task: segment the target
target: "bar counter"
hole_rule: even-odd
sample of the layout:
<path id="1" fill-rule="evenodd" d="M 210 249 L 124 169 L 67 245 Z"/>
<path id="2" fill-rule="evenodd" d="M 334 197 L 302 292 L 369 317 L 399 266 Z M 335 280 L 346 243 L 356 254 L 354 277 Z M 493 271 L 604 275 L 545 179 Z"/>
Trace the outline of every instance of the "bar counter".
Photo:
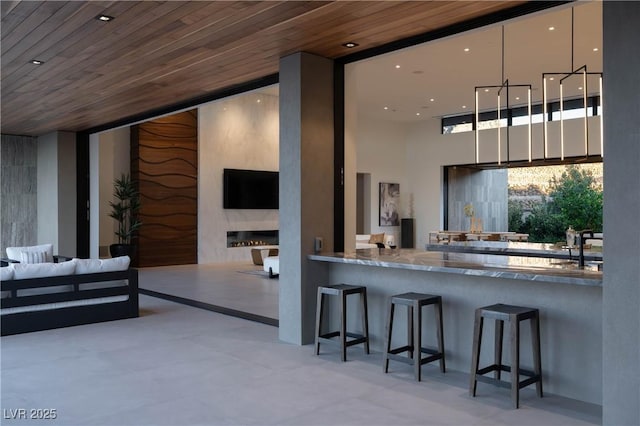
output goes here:
<path id="1" fill-rule="evenodd" d="M 425 246 L 427 251 L 437 251 L 488 254 L 496 254 L 563 259 L 570 259 L 577 260 L 579 255 L 579 247 L 574 247 L 570 250 L 567 248 L 560 248 L 554 244 L 505 241 L 451 241 L 453 242 L 430 243 Z M 585 260 L 603 261 L 602 247 L 591 247 L 584 250 L 584 256 Z"/>
<path id="2" fill-rule="evenodd" d="M 447 368 L 468 374 L 471 363 L 474 315 L 475 309 L 497 303 L 502 303 L 539 309 L 541 321 L 541 339 L 543 382 L 546 395 L 555 394 L 595 404 L 602 404 L 602 274 L 596 267 L 578 268 L 575 262 L 559 259 L 501 255 L 447 252 L 435 252 L 413 249 L 369 249 L 343 253 L 321 253 L 308 256 L 312 271 L 329 278 L 324 283 L 312 281 L 314 285 L 343 283 L 366 286 L 368 300 L 370 343 L 374 356 L 381 356 L 389 299 L 393 295 L 408 292 L 417 292 L 442 296 L 443 306 L 445 352 Z M 521 327 L 521 366 L 528 369 L 532 364 L 529 327 Z M 435 346 L 435 333 L 432 308 L 425 308 L 423 327 L 427 346 Z M 406 339 L 406 321 L 402 320 L 405 311 L 399 310 L 394 326 L 394 346 Z M 401 363 L 391 363 L 390 374 L 399 375 L 399 380 L 412 380 L 412 369 Z M 358 307 L 354 300 L 348 301 L 348 325 L 355 331 L 359 330 Z M 446 381 L 436 364 L 423 366 L 423 381 L 432 380 L 431 375 Z M 508 391 L 480 383 L 478 395 L 499 392 L 505 392 L 505 406 L 509 405 Z M 481 355 L 481 365 L 493 364 L 492 344 L 486 344 Z M 534 389 L 524 388 L 521 394 L 521 403 L 525 406 L 537 399 Z M 484 338 L 486 342 L 493 342 L 493 321 L 486 321 Z M 363 351 L 358 345 L 349 348 L 348 352 Z M 508 341 L 503 353 L 508 354 Z M 339 356 L 337 351 L 326 356 Z M 338 319 L 334 312 L 331 321 Z M 534 403 L 546 403 L 546 399 Z"/>
<path id="3" fill-rule="evenodd" d="M 553 283 L 598 286 L 602 286 L 602 272 L 598 271 L 597 264 L 588 265 L 583 268 L 579 268 L 576 262 L 569 262 L 562 259 L 501 255 L 454 252 L 442 252 L 426 251 L 415 249 L 368 249 L 345 253 L 333 253 L 308 255 L 309 260 L 328 262 L 402 269 L 449 273 L 496 278 L 506 278 L 519 280 L 549 282 Z"/>

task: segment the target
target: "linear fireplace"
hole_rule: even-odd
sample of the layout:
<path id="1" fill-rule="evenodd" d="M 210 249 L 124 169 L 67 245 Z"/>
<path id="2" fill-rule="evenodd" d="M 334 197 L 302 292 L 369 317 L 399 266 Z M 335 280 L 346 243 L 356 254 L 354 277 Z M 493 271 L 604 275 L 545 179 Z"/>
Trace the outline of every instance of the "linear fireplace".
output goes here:
<path id="1" fill-rule="evenodd" d="M 254 230 L 250 231 L 227 231 L 227 248 L 273 245 L 278 245 L 278 230 Z"/>

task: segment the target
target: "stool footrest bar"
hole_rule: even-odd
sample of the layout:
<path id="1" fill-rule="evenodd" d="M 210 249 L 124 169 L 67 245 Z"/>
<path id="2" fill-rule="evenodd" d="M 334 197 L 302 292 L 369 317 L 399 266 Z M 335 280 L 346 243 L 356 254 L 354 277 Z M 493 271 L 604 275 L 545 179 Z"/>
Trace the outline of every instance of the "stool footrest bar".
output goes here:
<path id="1" fill-rule="evenodd" d="M 399 347 L 388 351 L 388 354 L 398 354 L 403 352 L 412 351 L 414 347 L 410 346 L 402 346 L 404 347 Z"/>
<path id="2" fill-rule="evenodd" d="M 442 353 L 439 350 L 426 347 L 421 347 L 421 353 L 425 353 L 434 355 L 438 355 Z"/>
<path id="3" fill-rule="evenodd" d="M 399 355 L 391 353 L 387 354 L 388 359 L 400 362 L 411 365 L 415 364 L 414 363 L 414 359 Z"/>
<path id="4" fill-rule="evenodd" d="M 429 363 L 434 361 L 439 360 L 443 358 L 443 354 L 439 354 L 441 353 L 433 355 L 423 358 L 420 361 L 421 366 L 423 364 Z"/>
<path id="5" fill-rule="evenodd" d="M 511 383 L 497 379 L 489 377 L 483 376 L 476 376 L 476 380 L 482 382 L 505 388 L 511 388 Z"/>

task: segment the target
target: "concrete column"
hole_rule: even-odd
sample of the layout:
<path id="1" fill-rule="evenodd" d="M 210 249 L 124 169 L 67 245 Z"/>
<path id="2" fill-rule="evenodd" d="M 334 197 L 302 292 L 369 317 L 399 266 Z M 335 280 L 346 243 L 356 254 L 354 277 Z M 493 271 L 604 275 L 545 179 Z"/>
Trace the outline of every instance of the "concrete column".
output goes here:
<path id="1" fill-rule="evenodd" d="M 76 255 L 76 174 L 75 133 L 67 132 L 54 132 L 38 138 L 37 171 L 37 244 L 54 243 L 54 253 L 72 257 Z"/>
<path id="2" fill-rule="evenodd" d="M 640 175 L 637 171 L 640 160 L 640 77 L 640 56 L 637 51 L 640 40 L 640 2 L 610 2 L 603 2 L 603 53 L 604 75 L 603 100 L 604 122 L 604 239 L 605 262 L 603 286 L 603 425 L 640 425 L 640 261 L 640 227 L 638 223 L 640 208 Z"/>
<path id="3" fill-rule="evenodd" d="M 296 53 L 281 59 L 280 64 L 280 227 L 279 231 L 280 247 L 279 335 L 281 340 L 296 344 L 312 343 L 315 317 L 315 302 L 317 286 L 328 282 L 328 270 L 316 262 L 309 262 L 305 257 L 314 251 L 314 237 L 323 237 L 325 250 L 333 248 L 333 196 L 334 192 L 333 171 L 334 150 L 333 125 L 333 61 L 307 53 Z"/>

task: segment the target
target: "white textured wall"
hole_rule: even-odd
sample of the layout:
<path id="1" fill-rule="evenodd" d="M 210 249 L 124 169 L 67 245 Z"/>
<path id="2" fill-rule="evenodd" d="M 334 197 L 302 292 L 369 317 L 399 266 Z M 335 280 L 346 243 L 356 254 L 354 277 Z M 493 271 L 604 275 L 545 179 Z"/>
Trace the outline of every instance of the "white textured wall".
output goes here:
<path id="1" fill-rule="evenodd" d="M 357 156 L 356 163 L 357 173 L 366 173 L 371 175 L 369 212 L 370 224 L 370 229 L 365 229 L 365 233 L 382 233 L 395 235 L 396 244 L 400 244 L 400 226 L 379 226 L 379 183 L 400 183 L 400 197 L 399 214 L 400 218 L 408 217 L 408 200 L 413 191 L 408 183 L 406 149 L 408 126 L 401 123 L 382 122 L 368 119 L 364 117 L 358 117 Z"/>
<path id="2" fill-rule="evenodd" d="M 450 164 L 461 164 L 473 162 L 474 154 L 472 148 L 473 135 L 469 133 L 444 136 L 440 134 L 440 120 L 434 119 L 409 126 L 407 141 L 407 175 L 408 185 L 414 196 L 414 200 L 416 236 L 416 247 L 423 247 L 427 241 L 429 232 L 443 228 L 442 166 Z"/>
<path id="3" fill-rule="evenodd" d="M 236 261 L 250 261 L 250 247 L 226 248 L 226 231 L 247 230 L 279 230 L 278 210 L 249 210 L 223 209 L 223 168 L 229 168 L 279 171 L 279 150 L 278 97 L 251 92 L 205 105 L 199 108 L 198 124 L 199 128 L 198 207 L 198 263 L 206 263 Z"/>

